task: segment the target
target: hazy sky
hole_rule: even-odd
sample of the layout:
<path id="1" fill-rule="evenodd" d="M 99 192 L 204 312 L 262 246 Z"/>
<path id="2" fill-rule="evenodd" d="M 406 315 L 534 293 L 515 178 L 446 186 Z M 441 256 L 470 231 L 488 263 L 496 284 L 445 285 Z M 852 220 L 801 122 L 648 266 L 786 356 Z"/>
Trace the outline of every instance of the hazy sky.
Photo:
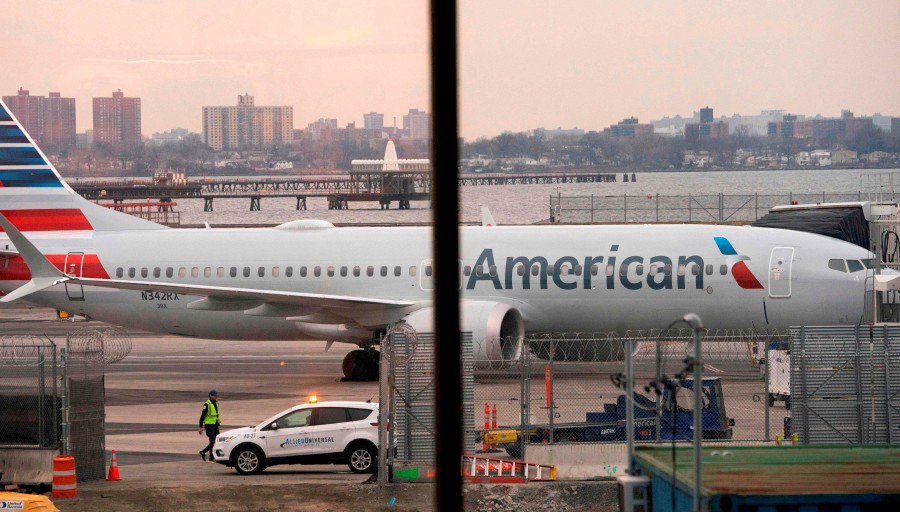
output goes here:
<path id="1" fill-rule="evenodd" d="M 687 115 L 708 104 L 718 115 L 754 114 L 764 109 L 783 109 L 802 114 L 836 116 L 843 107 L 860 114 L 900 115 L 900 4 L 897 0 L 789 2 L 746 1 L 730 2 L 460 0 L 461 132 L 467 138 L 544 127 L 599 129 L 633 114 L 643 120 L 678 114 Z M 260 105 L 293 105 L 295 127 L 301 128 L 320 117 L 337 117 L 340 127 L 353 120 L 361 127 L 363 112 L 383 112 L 388 126 L 413 107 L 429 111 L 427 1 L 186 1 L 181 0 L 79 1 L 30 0 L 3 5 L 1 94 L 13 94 L 21 86 L 40 96 L 52 90 L 77 99 L 79 132 L 91 127 L 91 99 L 121 88 L 127 96 L 141 96 L 144 134 L 182 126 L 200 132 L 202 105 L 234 105 L 239 94 L 249 91 Z"/>

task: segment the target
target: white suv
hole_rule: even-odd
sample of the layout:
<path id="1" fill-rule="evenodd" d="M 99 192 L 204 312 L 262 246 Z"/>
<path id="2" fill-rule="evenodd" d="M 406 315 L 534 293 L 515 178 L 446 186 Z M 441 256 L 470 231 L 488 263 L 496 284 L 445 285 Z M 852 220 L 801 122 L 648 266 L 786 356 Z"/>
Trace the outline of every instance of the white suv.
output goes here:
<path id="1" fill-rule="evenodd" d="M 230 430 L 219 435 L 213 449 L 214 461 L 236 469 L 239 474 L 256 474 L 271 466 L 283 464 L 346 464 L 355 473 L 374 472 L 376 468 L 378 437 L 378 403 L 340 401 L 302 404 L 281 412 L 256 426 Z"/>

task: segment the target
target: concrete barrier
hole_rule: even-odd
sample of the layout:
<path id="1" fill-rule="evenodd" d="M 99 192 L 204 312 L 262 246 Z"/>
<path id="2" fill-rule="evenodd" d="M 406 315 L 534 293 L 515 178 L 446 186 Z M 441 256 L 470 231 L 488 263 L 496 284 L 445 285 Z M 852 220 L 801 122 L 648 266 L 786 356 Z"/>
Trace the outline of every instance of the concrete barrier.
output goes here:
<path id="1" fill-rule="evenodd" d="M 48 484 L 52 483 L 53 475 L 52 471 L 54 458 L 60 453 L 58 449 L 14 448 L 0 448 L 0 484 L 14 484 L 25 485 Z"/>
<path id="2" fill-rule="evenodd" d="M 625 444 L 564 443 L 560 444 L 536 444 L 526 445 L 523 460 L 532 463 L 555 465 L 557 469 L 557 480 L 582 480 L 616 476 L 624 474 L 627 467 L 627 452 Z"/>

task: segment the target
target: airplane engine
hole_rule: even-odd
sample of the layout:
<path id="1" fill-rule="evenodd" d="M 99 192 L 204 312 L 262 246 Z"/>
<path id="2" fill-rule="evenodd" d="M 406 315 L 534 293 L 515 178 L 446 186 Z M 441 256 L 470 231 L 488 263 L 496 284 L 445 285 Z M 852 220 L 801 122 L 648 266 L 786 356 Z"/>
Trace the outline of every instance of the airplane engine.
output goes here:
<path id="1" fill-rule="evenodd" d="M 513 307 L 504 303 L 484 301 L 463 301 L 461 304 L 462 332 L 472 332 L 473 348 L 473 356 L 477 368 L 497 368 L 506 366 L 509 362 L 521 360 L 524 335 L 524 324 L 521 313 Z M 433 332 L 432 308 L 425 308 L 406 316 L 405 321 L 418 332 Z"/>

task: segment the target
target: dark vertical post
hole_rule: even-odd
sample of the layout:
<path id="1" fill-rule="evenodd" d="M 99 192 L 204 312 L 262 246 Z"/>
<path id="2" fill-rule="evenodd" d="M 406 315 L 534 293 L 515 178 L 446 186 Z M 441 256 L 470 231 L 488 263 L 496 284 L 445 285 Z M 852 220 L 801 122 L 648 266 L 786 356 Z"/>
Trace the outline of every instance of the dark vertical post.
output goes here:
<path id="1" fill-rule="evenodd" d="M 463 444 L 461 374 L 459 258 L 458 207 L 458 160 L 457 39 L 456 0 L 431 0 L 430 18 L 431 30 L 431 73 L 433 128 L 433 184 L 432 197 L 434 226 L 433 231 L 433 255 L 435 266 L 434 310 L 436 373 L 437 388 L 435 405 L 437 424 L 437 493 L 435 497 L 438 510 L 456 512 L 463 509 L 462 498 L 462 478 L 460 468 Z"/>

